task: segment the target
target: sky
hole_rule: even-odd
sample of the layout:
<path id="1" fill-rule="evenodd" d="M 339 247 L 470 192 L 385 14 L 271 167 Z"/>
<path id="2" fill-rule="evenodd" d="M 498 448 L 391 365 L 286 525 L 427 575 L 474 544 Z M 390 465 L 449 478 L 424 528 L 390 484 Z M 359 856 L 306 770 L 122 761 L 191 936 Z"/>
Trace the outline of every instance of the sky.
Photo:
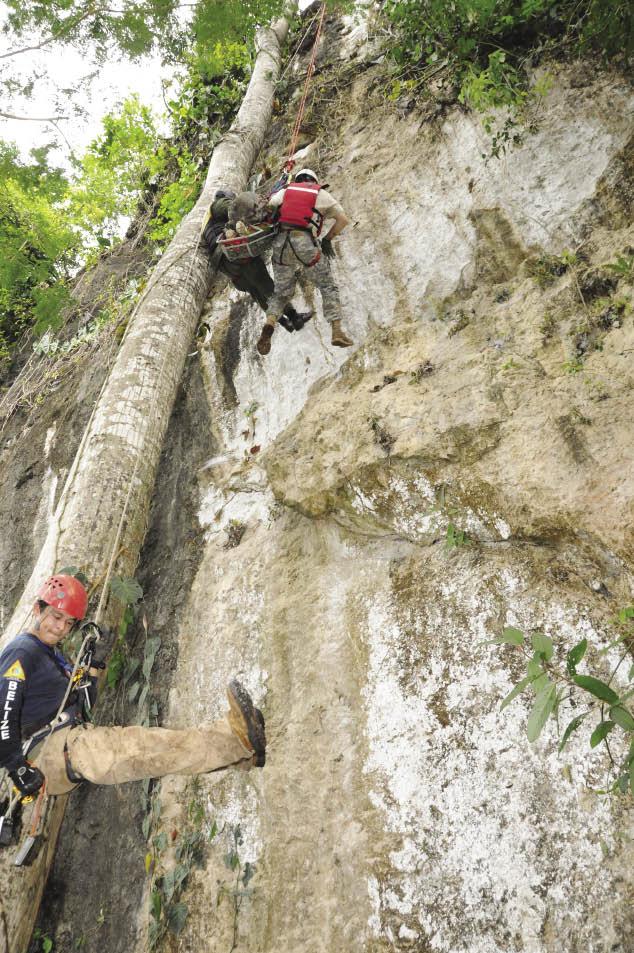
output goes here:
<path id="1" fill-rule="evenodd" d="M 14 99 L 10 104 L 0 99 L 0 110 L 29 117 L 55 116 L 59 111 L 55 104 L 56 88 L 76 88 L 82 77 L 99 68 L 99 75 L 91 81 L 86 92 L 77 97 L 76 101 L 87 112 L 83 118 L 71 114 L 70 118 L 59 122 L 59 133 L 48 123 L 30 120 L 0 118 L 0 138 L 15 143 L 26 160 L 31 149 L 56 138 L 61 145 L 49 153 L 49 164 L 70 168 L 70 149 L 79 157 L 101 131 L 101 119 L 129 95 L 136 92 L 144 104 L 151 106 L 158 115 L 165 113 L 161 82 L 172 79 L 173 71 L 161 65 L 159 57 L 145 57 L 135 63 L 123 61 L 111 62 L 101 67 L 68 46 L 62 47 L 51 46 L 40 51 L 25 53 L 14 61 L 23 73 L 35 71 L 44 75 L 35 85 L 32 96 L 27 100 Z M 0 28 L 6 16 L 6 5 L 0 0 Z M 300 0 L 300 9 L 305 8 L 312 0 Z M 185 10 L 183 16 L 189 15 L 189 11 Z"/>
<path id="2" fill-rule="evenodd" d="M 133 63 L 123 61 L 100 69 L 99 75 L 91 81 L 89 94 L 81 95 L 79 102 L 87 111 L 87 117 L 83 121 L 71 116 L 68 120 L 60 121 L 59 126 L 75 151 L 81 152 L 100 132 L 102 119 L 117 103 L 136 91 L 144 102 L 162 112 L 164 108 L 161 91 L 161 78 L 167 75 L 157 57 L 147 57 L 140 61 Z M 45 59 L 47 70 L 57 83 L 70 87 L 76 85 L 77 81 L 92 69 L 97 69 L 96 65 L 86 61 L 79 53 L 67 47 L 62 51 L 51 52 Z M 47 124 L 32 121 L 2 120 L 1 136 L 16 141 L 23 150 L 28 149 L 42 141 L 43 129 L 48 128 Z M 48 116 L 55 114 L 54 98 L 50 85 L 45 81 L 35 87 L 33 97 L 22 107 L 25 115 Z"/>
<path id="3" fill-rule="evenodd" d="M 15 99 L 10 103 L 1 103 L 0 108 L 21 116 L 44 117 L 56 115 L 56 88 L 76 87 L 81 79 L 91 71 L 99 69 L 98 75 L 91 81 L 86 92 L 77 97 L 77 102 L 87 112 L 83 118 L 71 114 L 68 119 L 59 121 L 59 129 L 67 141 L 58 136 L 60 147 L 49 154 L 51 164 L 68 165 L 69 147 L 80 156 L 91 141 L 100 134 L 102 118 L 131 93 L 136 92 L 144 103 L 153 107 L 158 114 L 165 111 L 160 81 L 170 79 L 170 71 L 162 66 L 158 57 L 146 57 L 136 62 L 112 62 L 100 68 L 93 62 L 68 46 L 24 54 L 19 63 L 20 70 L 45 74 L 34 86 L 30 99 Z M 0 138 L 17 143 L 22 155 L 27 158 L 30 149 L 50 140 L 55 134 L 55 129 L 48 123 L 30 120 L 17 120 L 0 118 Z M 66 112 L 63 101 L 60 108 Z"/>

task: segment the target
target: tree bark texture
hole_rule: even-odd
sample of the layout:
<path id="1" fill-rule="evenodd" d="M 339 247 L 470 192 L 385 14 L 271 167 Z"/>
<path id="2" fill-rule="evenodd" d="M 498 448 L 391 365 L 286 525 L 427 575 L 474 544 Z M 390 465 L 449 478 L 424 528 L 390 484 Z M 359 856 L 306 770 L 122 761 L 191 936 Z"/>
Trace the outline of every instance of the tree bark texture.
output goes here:
<path id="1" fill-rule="evenodd" d="M 218 187 L 243 190 L 270 121 L 275 85 L 280 71 L 281 47 L 288 31 L 288 19 L 282 18 L 256 37 L 257 54 L 251 80 L 234 124 L 214 150 L 203 191 L 155 269 L 131 321 L 112 370 L 97 403 L 56 508 L 47 537 L 29 581 L 1 641 L 1 646 L 23 629 L 42 579 L 66 565 L 80 566 L 100 592 L 113 553 L 115 575 L 133 576 L 145 532 L 161 449 L 186 358 L 205 299 L 209 293 L 215 271 L 207 254 L 198 247 L 204 217 Z M 4 849 L 0 856 L 0 953 L 26 953 L 58 835 L 66 799 L 61 797 L 54 806 L 45 830 L 46 844 L 31 867 L 13 868 L 14 848 Z M 121 606 L 105 597 L 103 619 L 116 623 Z"/>

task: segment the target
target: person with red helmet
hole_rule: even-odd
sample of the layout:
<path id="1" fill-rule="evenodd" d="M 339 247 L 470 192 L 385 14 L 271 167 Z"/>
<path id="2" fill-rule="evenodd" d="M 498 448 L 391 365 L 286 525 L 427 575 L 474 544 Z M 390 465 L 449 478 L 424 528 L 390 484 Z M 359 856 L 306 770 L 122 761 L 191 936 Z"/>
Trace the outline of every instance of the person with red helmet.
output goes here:
<path id="1" fill-rule="evenodd" d="M 126 727 L 95 727 L 87 723 L 86 714 L 96 699 L 98 670 L 106 666 L 91 655 L 81 682 L 68 688 L 73 667 L 63 656 L 57 646 L 86 615 L 89 596 L 81 582 L 69 574 L 58 574 L 47 579 L 38 591 L 29 628 L 10 641 L 0 655 L 0 767 L 5 768 L 21 796 L 32 796 L 46 781 L 48 794 L 67 793 L 83 780 L 105 785 L 169 774 L 199 774 L 238 764 L 264 766 L 266 744 L 264 719 L 241 684 L 234 680 L 228 686 L 229 713 L 226 717 L 208 727 L 178 731 L 160 728 Z M 25 755 L 25 741 L 37 739 L 37 745 Z M 55 718 L 63 704 L 63 717 Z"/>
<path id="2" fill-rule="evenodd" d="M 267 308 L 267 317 L 256 346 L 258 353 L 265 355 L 270 352 L 272 335 L 286 305 L 293 295 L 300 271 L 306 280 L 320 290 L 324 317 L 331 324 L 331 345 L 339 347 L 351 347 L 353 342 L 343 329 L 339 293 L 329 260 L 336 255 L 332 241 L 350 223 L 341 205 L 319 182 L 316 174 L 310 169 L 302 169 L 296 173 L 292 183 L 272 194 L 267 205 L 278 214 L 279 233 L 272 246 L 272 261 L 274 277 L 274 291 Z M 332 225 L 320 242 L 318 238 L 323 220 L 332 220 Z"/>

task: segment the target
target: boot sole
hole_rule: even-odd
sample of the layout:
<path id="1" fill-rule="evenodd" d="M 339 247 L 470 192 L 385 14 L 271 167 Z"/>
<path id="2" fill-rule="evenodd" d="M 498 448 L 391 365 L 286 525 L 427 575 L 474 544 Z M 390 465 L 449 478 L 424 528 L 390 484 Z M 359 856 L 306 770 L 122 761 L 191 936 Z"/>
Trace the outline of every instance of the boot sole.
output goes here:
<path id="1" fill-rule="evenodd" d="M 260 710 L 255 708 L 249 694 L 241 683 L 234 679 L 229 684 L 227 691 L 228 700 L 233 713 L 241 718 L 247 729 L 247 735 L 254 754 L 254 766 L 263 768 L 266 758 L 266 740 L 264 719 Z"/>

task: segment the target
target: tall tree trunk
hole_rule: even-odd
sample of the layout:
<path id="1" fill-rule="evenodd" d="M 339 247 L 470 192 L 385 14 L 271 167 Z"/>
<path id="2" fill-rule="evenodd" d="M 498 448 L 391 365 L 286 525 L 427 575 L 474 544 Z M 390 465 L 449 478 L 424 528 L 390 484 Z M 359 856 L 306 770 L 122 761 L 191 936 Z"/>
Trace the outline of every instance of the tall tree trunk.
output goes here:
<path id="1" fill-rule="evenodd" d="M 288 19 L 284 16 L 256 37 L 257 54 L 252 78 L 234 124 L 214 150 L 202 194 L 158 264 L 132 320 L 114 366 L 94 410 L 52 520 L 48 535 L 25 591 L 6 630 L 3 644 L 23 628 L 42 578 L 66 565 L 80 566 L 100 589 L 113 556 L 117 576 L 133 576 L 146 528 L 151 496 L 162 445 L 188 350 L 215 272 L 205 252 L 198 249 L 201 227 L 216 188 L 244 189 L 270 120 L 275 86 L 280 70 L 281 48 L 288 31 Z M 32 867 L 13 868 L 14 849 L 3 849 L 0 856 L 0 953 L 24 953 L 28 944 L 52 859 L 66 799 L 59 798 L 46 828 L 46 843 Z M 104 619 L 113 622 L 122 607 L 104 602 Z"/>

